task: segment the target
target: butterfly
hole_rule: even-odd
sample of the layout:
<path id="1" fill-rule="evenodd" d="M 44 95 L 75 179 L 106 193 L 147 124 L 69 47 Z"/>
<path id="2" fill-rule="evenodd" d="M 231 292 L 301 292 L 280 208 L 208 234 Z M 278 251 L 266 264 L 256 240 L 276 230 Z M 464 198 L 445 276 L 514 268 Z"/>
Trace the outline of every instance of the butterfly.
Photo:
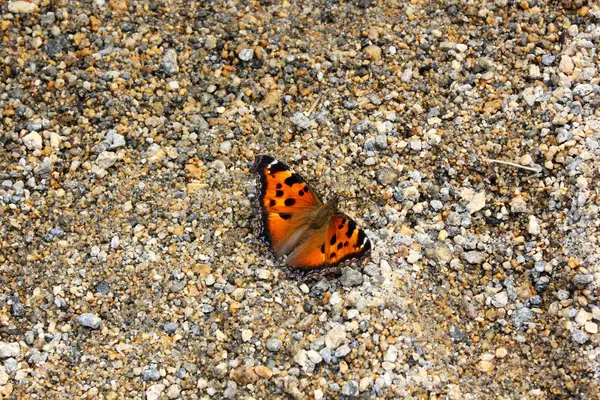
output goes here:
<path id="1" fill-rule="evenodd" d="M 257 157 L 252 169 L 259 177 L 259 191 L 260 225 L 258 237 L 268 244 L 277 257 L 287 255 L 286 266 L 306 276 L 326 274 L 339 271 L 343 265 L 349 264 L 354 260 L 361 260 L 370 254 L 371 241 L 362 229 L 358 228 L 353 220 L 337 210 L 338 200 L 336 196 L 328 203 L 324 203 L 318 195 L 300 175 L 291 171 L 289 166 L 267 155 L 262 155 Z"/>

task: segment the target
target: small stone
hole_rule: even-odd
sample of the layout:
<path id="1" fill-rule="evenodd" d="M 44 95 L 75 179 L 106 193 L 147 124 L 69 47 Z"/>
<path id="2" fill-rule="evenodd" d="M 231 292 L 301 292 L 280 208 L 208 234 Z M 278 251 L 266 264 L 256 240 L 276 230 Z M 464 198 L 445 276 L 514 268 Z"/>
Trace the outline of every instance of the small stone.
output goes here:
<path id="1" fill-rule="evenodd" d="M 171 322 L 164 325 L 164 329 L 167 334 L 171 334 L 175 332 L 179 327 L 179 324 L 175 322 Z"/>
<path id="2" fill-rule="evenodd" d="M 583 97 L 587 96 L 593 92 L 593 86 L 590 84 L 578 84 L 573 88 L 572 93 L 574 96 Z"/>
<path id="3" fill-rule="evenodd" d="M 572 332 L 571 336 L 574 342 L 575 342 L 581 345 L 585 343 L 589 340 L 589 335 L 586 333 L 580 330 L 577 329 Z"/>
<path id="4" fill-rule="evenodd" d="M 544 54 L 546 55 L 542 56 L 542 64 L 546 66 L 549 66 L 553 65 L 556 58 L 554 55 L 550 54 Z"/>
<path id="5" fill-rule="evenodd" d="M 223 393 L 223 397 L 227 399 L 233 399 L 235 398 L 238 391 L 236 382 L 232 381 L 228 381 L 227 384 L 225 391 Z"/>
<path id="6" fill-rule="evenodd" d="M 312 123 L 310 119 L 302 112 L 296 112 L 290 119 L 292 123 L 300 128 L 305 130 L 309 129 L 312 125 Z"/>
<path id="7" fill-rule="evenodd" d="M 587 333 L 594 334 L 598 333 L 598 326 L 596 323 L 592 322 L 587 322 L 584 324 L 584 328 Z"/>
<path id="8" fill-rule="evenodd" d="M 392 363 L 396 362 L 398 354 L 398 350 L 396 346 L 390 345 L 384 356 L 384 361 L 392 362 Z"/>
<path id="9" fill-rule="evenodd" d="M 253 334 L 252 330 L 248 329 L 242 329 L 241 333 L 242 339 L 245 342 L 247 342 L 252 338 Z"/>
<path id="10" fill-rule="evenodd" d="M 260 377 L 267 379 L 271 378 L 273 376 L 273 372 L 268 367 L 261 365 L 260 365 L 256 367 L 255 366 L 254 370 L 256 374 Z"/>
<path id="11" fill-rule="evenodd" d="M 594 277 L 592 274 L 578 274 L 574 276 L 572 280 L 573 284 L 580 288 L 583 288 L 594 281 Z"/>
<path id="12" fill-rule="evenodd" d="M 280 339 L 276 338 L 269 338 L 266 343 L 266 347 L 269 351 L 274 352 L 279 352 L 282 346 L 282 342 Z"/>
<path id="13" fill-rule="evenodd" d="M 482 371 L 488 373 L 492 373 L 494 370 L 494 365 L 491 361 L 485 360 L 481 360 L 478 364 L 478 368 Z"/>
<path id="14" fill-rule="evenodd" d="M 173 49 L 167 49 L 163 56 L 161 65 L 163 70 L 165 74 L 169 76 L 179 72 L 179 68 L 177 58 L 177 52 Z"/>
<path id="15" fill-rule="evenodd" d="M 261 268 L 257 270 L 256 274 L 259 279 L 263 280 L 267 280 L 270 278 L 271 274 L 270 270 L 262 268 Z"/>
<path id="16" fill-rule="evenodd" d="M 484 208 L 486 204 L 486 196 L 485 191 L 480 191 L 474 195 L 472 199 L 466 207 L 467 211 L 472 214 L 477 212 Z"/>
<path id="17" fill-rule="evenodd" d="M 522 308 L 516 310 L 512 313 L 511 318 L 512 321 L 515 326 L 519 329 L 523 328 L 524 323 L 529 321 L 533 317 L 533 313 L 530 309 L 526 307 L 522 307 Z"/>
<path id="18" fill-rule="evenodd" d="M 103 151 L 105 152 L 100 153 L 97 158 L 95 162 L 98 167 L 105 169 L 107 169 L 111 167 L 117 162 L 119 157 L 116 153 L 108 151 Z"/>
<path id="19" fill-rule="evenodd" d="M 500 359 L 505 357 L 507 354 L 507 349 L 503 347 L 500 347 L 496 349 L 495 353 L 495 357 Z"/>
<path id="20" fill-rule="evenodd" d="M 156 384 L 151 386 L 147 389 L 145 393 L 146 397 L 146 400 L 159 400 L 161 396 L 165 389 L 165 385 L 161 383 L 162 384 Z"/>
<path id="21" fill-rule="evenodd" d="M 350 397 L 354 397 L 358 395 L 359 393 L 359 387 L 358 383 L 352 380 L 352 381 L 347 382 L 343 385 L 342 390 L 342 395 Z"/>
<path id="22" fill-rule="evenodd" d="M 566 55 L 562 55 L 560 63 L 559 66 L 559 70 L 567 75 L 569 75 L 573 72 L 574 68 L 574 64 L 570 56 Z"/>
<path id="23" fill-rule="evenodd" d="M 467 45 L 460 43 L 455 46 L 458 51 L 462 53 L 466 51 L 467 49 Z"/>
<path id="24" fill-rule="evenodd" d="M 296 363 L 305 369 L 308 365 L 308 361 L 309 361 L 307 353 L 307 351 L 303 349 L 300 349 L 294 356 L 293 358 Z"/>
<path id="25" fill-rule="evenodd" d="M 358 271 L 352 268 L 345 268 L 340 279 L 340 283 L 344 286 L 349 287 L 362 285 L 363 281 L 363 274 Z"/>
<path id="26" fill-rule="evenodd" d="M 0 359 L 11 358 L 19 358 L 20 356 L 20 348 L 19 343 L 15 342 L 11 343 L 3 342 L 0 341 Z"/>
<path id="27" fill-rule="evenodd" d="M 464 252 L 462 256 L 463 259 L 467 262 L 471 264 L 482 264 L 485 259 L 485 253 L 477 251 L 471 251 L 467 252 Z"/>
<path id="28" fill-rule="evenodd" d="M 521 165 L 528 166 L 532 164 L 533 160 L 531 156 L 532 155 L 526 154 L 521 157 L 520 162 Z"/>
<path id="29" fill-rule="evenodd" d="M 535 216 L 531 216 L 529 217 L 528 228 L 528 232 L 533 235 L 539 235 L 541 230 L 540 231 L 540 226 L 538 220 Z"/>
<path id="30" fill-rule="evenodd" d="M 151 366 L 145 368 L 142 372 L 141 374 L 141 378 L 145 381 L 157 381 L 161 379 L 161 376 L 159 371 L 158 370 L 156 365 L 149 365 Z"/>
<path id="31" fill-rule="evenodd" d="M 493 305 L 498 308 L 501 308 L 506 306 L 508 302 L 508 295 L 506 291 L 502 291 L 500 292 L 495 294 L 493 298 L 492 299 L 492 305 Z"/>
<path id="32" fill-rule="evenodd" d="M 37 150 L 41 150 L 43 146 L 43 141 L 41 136 L 38 132 L 34 131 L 23 137 L 23 142 L 26 147 L 30 150 L 34 151 Z"/>
<path id="33" fill-rule="evenodd" d="M 176 399 L 180 397 L 181 389 L 179 385 L 174 384 L 172 385 L 171 385 L 167 391 L 167 397 L 170 399 Z"/>
<path id="34" fill-rule="evenodd" d="M 314 350 L 309 350 L 308 352 L 307 350 L 307 355 L 308 359 L 316 365 L 317 364 L 321 363 L 323 360 L 323 359 L 320 353 Z"/>
<path id="35" fill-rule="evenodd" d="M 374 45 L 368 45 L 364 50 L 365 55 L 370 59 L 376 61 L 381 60 L 382 50 L 379 46 Z"/>
<path id="36" fill-rule="evenodd" d="M 99 317 L 94 314 L 90 313 L 83 313 L 76 318 L 76 321 L 81 325 L 88 328 L 93 329 L 98 329 L 102 326 L 102 321 Z"/>
<path id="37" fill-rule="evenodd" d="M 342 345 L 336 349 L 335 355 L 337 358 L 341 358 L 344 357 L 351 352 L 351 350 L 349 346 L 345 344 Z"/>
<path id="38" fill-rule="evenodd" d="M 8 11 L 11 13 L 17 13 L 30 14 L 35 12 L 38 8 L 36 4 L 26 1 L 12 1 L 8 3 Z"/>
<path id="39" fill-rule="evenodd" d="M 254 53 L 252 49 L 248 48 L 245 48 L 241 50 L 239 54 L 239 58 L 243 61 L 249 61 L 253 59 Z"/>
<path id="40" fill-rule="evenodd" d="M 180 87 L 178 81 L 171 81 L 167 84 L 167 88 L 171 91 L 178 91 Z"/>
<path id="41" fill-rule="evenodd" d="M 324 395 L 322 390 L 321 389 L 317 389 L 313 391 L 314 396 L 314 400 L 322 400 L 324 399 Z"/>
<path id="42" fill-rule="evenodd" d="M 413 75 L 412 69 L 408 68 L 402 72 L 401 79 L 401 81 L 406 83 L 410 81 Z"/>
<path id="43" fill-rule="evenodd" d="M 518 196 L 514 198 L 510 201 L 511 211 L 514 213 L 525 213 L 527 210 L 527 204 L 523 198 L 522 196 Z"/>
<path id="44" fill-rule="evenodd" d="M 343 343 L 346 338 L 346 334 L 344 326 L 337 324 L 326 334 L 325 339 L 325 346 L 329 349 L 335 349 Z"/>

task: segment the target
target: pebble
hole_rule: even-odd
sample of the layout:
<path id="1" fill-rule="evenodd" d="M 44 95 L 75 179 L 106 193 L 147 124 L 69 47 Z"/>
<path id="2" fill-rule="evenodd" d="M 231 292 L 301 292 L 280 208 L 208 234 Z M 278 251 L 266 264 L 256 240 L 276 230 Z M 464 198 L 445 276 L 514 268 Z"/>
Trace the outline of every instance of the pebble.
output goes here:
<path id="1" fill-rule="evenodd" d="M 95 162 L 97 166 L 103 169 L 107 169 L 115 165 L 119 158 L 117 154 L 113 152 L 107 151 L 103 151 L 105 152 L 100 153 L 97 158 Z"/>
<path id="2" fill-rule="evenodd" d="M 81 325 L 88 328 L 93 329 L 97 329 L 101 328 L 102 324 L 102 320 L 97 316 L 94 314 L 88 313 L 84 313 L 77 316 L 76 321 Z"/>
<path id="3" fill-rule="evenodd" d="M 146 390 L 145 395 L 146 400 L 159 400 L 161 396 L 165 389 L 165 385 L 161 383 L 157 384 L 155 384 L 151 386 Z"/>
<path id="4" fill-rule="evenodd" d="M 469 251 L 463 253 L 462 258 L 467 262 L 471 264 L 482 264 L 485 260 L 486 258 L 485 253 L 478 251 Z"/>
<path id="5" fill-rule="evenodd" d="M 27 149 L 34 151 L 37 150 L 41 150 L 43 146 L 43 140 L 41 136 L 38 132 L 34 131 L 23 137 L 23 142 Z"/>
<path id="6" fill-rule="evenodd" d="M 173 75 L 179 72 L 179 67 L 177 57 L 177 52 L 173 49 L 167 49 L 164 53 L 161 65 L 164 72 L 167 76 Z"/>
<path id="7" fill-rule="evenodd" d="M 508 296 L 507 292 L 503 291 L 502 291 L 495 294 L 492 300 L 492 303 L 495 307 L 500 308 L 505 307 L 508 303 Z"/>
<path id="8" fill-rule="evenodd" d="M 342 395 L 346 396 L 353 397 L 357 396 L 359 393 L 359 386 L 357 382 L 353 381 L 349 381 L 345 383 L 344 384 L 342 388 Z"/>
<path id="9" fill-rule="evenodd" d="M 340 279 L 340 284 L 347 287 L 358 286 L 363 283 L 363 275 L 358 271 L 354 269 L 350 268 L 345 268 Z"/>
<path id="10" fill-rule="evenodd" d="M 334 350 L 342 344 L 346 338 L 346 334 L 344 326 L 337 324 L 333 328 L 329 330 L 325 337 L 325 346 L 329 349 Z"/>
<path id="11" fill-rule="evenodd" d="M 541 230 L 540 229 L 539 223 L 538 219 L 534 216 L 530 216 L 529 218 L 528 227 L 528 232 L 533 235 L 539 235 Z"/>
<path id="12" fill-rule="evenodd" d="M 252 49 L 248 48 L 245 48 L 241 50 L 239 54 L 239 58 L 243 61 L 249 61 L 253 59 L 254 53 Z"/>
<path id="13" fill-rule="evenodd" d="M 32 14 L 38 10 L 38 6 L 36 4 L 26 1 L 8 1 L 8 11 L 12 13 Z"/>
<path id="14" fill-rule="evenodd" d="M 144 381 L 158 381 L 161 379 L 161 375 L 156 366 L 157 365 L 151 365 L 151 366 L 147 368 L 142 371 L 141 376 Z"/>
<path id="15" fill-rule="evenodd" d="M 290 120 L 295 125 L 302 129 L 306 130 L 310 128 L 311 128 L 312 124 L 311 120 L 303 113 L 302 112 L 298 112 L 293 115 Z"/>
<path id="16" fill-rule="evenodd" d="M 282 342 L 280 339 L 276 338 L 269 338 L 266 343 L 266 346 L 269 351 L 274 352 L 279 352 L 282 346 Z"/>
<path id="17" fill-rule="evenodd" d="M 19 344 L 15 342 L 13 343 L 9 343 L 1 341 L 0 342 L 0 359 L 13 358 L 19 358 L 21 354 L 20 352 L 20 348 Z"/>

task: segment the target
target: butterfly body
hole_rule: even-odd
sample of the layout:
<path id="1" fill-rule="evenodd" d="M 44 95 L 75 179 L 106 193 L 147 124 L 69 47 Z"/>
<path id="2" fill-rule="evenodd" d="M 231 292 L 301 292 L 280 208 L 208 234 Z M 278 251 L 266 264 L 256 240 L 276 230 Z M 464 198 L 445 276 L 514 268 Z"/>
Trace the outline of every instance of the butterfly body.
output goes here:
<path id="1" fill-rule="evenodd" d="M 287 255 L 287 265 L 293 269 L 308 272 L 331 272 L 336 270 L 343 264 L 366 257 L 371 249 L 371 243 L 363 230 L 358 228 L 355 222 L 338 210 L 338 200 L 336 196 L 328 203 L 323 202 L 310 186 L 300 175 L 293 173 L 287 165 L 269 156 L 258 156 L 252 169 L 259 177 L 261 225 L 259 235 L 271 248 L 277 256 Z"/>

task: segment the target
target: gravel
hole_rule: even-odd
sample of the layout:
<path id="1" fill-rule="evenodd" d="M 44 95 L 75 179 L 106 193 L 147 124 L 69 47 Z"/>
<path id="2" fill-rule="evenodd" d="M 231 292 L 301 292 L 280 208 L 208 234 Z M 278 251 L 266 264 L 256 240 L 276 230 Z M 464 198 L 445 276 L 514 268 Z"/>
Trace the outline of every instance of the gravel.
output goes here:
<path id="1" fill-rule="evenodd" d="M 598 167 L 600 163 L 599 74 L 600 8 L 592 1 L 454 2 L 437 7 L 425 2 L 217 2 L 150 1 L 32 2 L 9 0 L 0 5 L 0 52 L 3 64 L 0 95 L 0 398 L 150 398 L 422 398 L 495 398 L 597 398 L 600 391 L 598 371 L 600 258 Z M 258 215 L 254 207 L 258 191 L 250 167 L 258 154 L 272 154 L 303 175 L 325 201 L 340 195 L 340 209 L 368 233 L 374 248 L 364 264 L 350 263 L 334 275 L 301 281 L 255 239 Z"/>

